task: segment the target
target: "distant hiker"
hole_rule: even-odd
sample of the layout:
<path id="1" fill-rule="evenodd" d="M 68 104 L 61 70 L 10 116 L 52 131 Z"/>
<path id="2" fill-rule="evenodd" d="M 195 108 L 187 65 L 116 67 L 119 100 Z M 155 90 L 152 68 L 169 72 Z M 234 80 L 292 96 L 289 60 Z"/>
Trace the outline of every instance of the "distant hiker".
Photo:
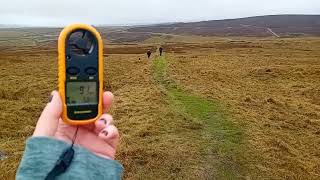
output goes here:
<path id="1" fill-rule="evenodd" d="M 161 46 L 159 49 L 160 56 L 162 56 L 163 48 Z"/>
<path id="2" fill-rule="evenodd" d="M 147 53 L 148 58 L 150 58 L 151 54 L 152 54 L 150 50 L 148 50 Z"/>

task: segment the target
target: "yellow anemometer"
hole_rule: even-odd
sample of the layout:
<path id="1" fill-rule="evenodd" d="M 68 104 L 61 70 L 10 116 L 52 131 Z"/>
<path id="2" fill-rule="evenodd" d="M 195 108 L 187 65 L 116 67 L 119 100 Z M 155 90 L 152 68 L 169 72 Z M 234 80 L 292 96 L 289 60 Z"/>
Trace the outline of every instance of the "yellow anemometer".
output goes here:
<path id="1" fill-rule="evenodd" d="M 67 123 L 71 125 L 83 125 L 95 122 L 102 114 L 103 78 L 103 44 L 102 39 L 98 31 L 91 26 L 83 24 L 75 24 L 64 28 L 60 34 L 58 42 L 58 67 L 59 75 L 59 91 L 63 104 L 63 110 L 62 119 Z"/>

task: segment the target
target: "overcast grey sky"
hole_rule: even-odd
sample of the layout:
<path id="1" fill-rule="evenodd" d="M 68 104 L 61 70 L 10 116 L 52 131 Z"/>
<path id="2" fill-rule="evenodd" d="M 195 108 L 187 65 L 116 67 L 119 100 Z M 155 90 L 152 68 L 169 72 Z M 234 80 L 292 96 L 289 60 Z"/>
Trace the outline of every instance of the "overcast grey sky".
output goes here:
<path id="1" fill-rule="evenodd" d="M 20 0 L 1 0 L 0 11 L 0 24 L 15 24 L 24 25 L 51 26 L 64 25 L 79 22 L 91 24 L 140 24 L 170 22 L 208 20 L 245 17 L 259 15 L 282 14 L 320 14 L 320 0 L 111 0 Z"/>

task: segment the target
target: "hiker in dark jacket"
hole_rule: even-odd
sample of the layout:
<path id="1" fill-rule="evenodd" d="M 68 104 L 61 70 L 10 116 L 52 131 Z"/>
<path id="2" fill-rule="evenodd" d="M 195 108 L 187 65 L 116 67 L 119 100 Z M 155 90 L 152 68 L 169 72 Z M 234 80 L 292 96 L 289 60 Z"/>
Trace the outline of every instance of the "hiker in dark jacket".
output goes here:
<path id="1" fill-rule="evenodd" d="M 163 48 L 161 46 L 159 49 L 160 56 L 162 56 L 163 50 Z"/>
<path id="2" fill-rule="evenodd" d="M 150 58 L 152 53 L 150 52 L 152 51 L 148 50 L 147 53 L 148 58 Z"/>

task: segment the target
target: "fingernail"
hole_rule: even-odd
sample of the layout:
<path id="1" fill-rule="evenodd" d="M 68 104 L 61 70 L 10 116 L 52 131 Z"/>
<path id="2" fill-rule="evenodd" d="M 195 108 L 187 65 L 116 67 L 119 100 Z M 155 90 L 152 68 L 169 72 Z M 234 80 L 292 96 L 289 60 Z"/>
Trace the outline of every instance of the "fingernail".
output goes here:
<path id="1" fill-rule="evenodd" d="M 105 118 L 101 118 L 100 121 L 103 121 L 104 124 L 107 124 L 107 120 Z"/>
<path id="2" fill-rule="evenodd" d="M 109 133 L 105 130 L 103 130 L 102 133 L 105 134 L 106 137 L 108 134 Z"/>
<path id="3" fill-rule="evenodd" d="M 112 101 L 114 98 L 114 96 L 112 92 L 108 91 L 105 92 L 109 95 L 108 96 L 112 97 Z"/>
<path id="4" fill-rule="evenodd" d="M 52 100 L 53 98 L 53 95 L 51 94 L 48 99 L 49 104 Z"/>

